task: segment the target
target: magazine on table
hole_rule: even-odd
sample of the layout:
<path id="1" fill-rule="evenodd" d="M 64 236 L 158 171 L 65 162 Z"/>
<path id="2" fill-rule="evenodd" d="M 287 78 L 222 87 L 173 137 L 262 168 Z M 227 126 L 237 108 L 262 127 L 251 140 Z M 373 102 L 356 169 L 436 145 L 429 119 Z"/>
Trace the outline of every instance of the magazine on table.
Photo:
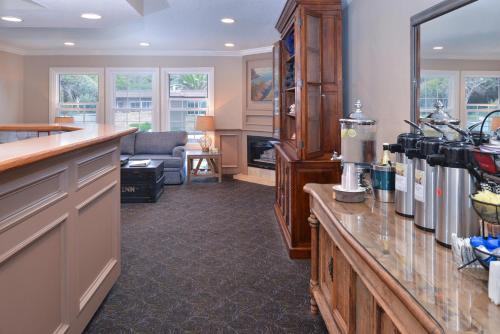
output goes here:
<path id="1" fill-rule="evenodd" d="M 132 167 L 146 167 L 150 164 L 151 160 L 152 159 L 147 159 L 145 160 L 130 160 L 129 162 L 129 166 Z"/>

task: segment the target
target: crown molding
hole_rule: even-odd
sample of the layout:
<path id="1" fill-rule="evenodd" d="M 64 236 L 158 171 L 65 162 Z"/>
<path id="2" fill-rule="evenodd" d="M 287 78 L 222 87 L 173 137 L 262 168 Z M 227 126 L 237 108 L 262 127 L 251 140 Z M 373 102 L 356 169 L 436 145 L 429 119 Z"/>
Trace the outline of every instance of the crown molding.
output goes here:
<path id="1" fill-rule="evenodd" d="M 267 47 L 256 48 L 243 50 L 239 51 L 240 55 L 243 56 L 254 55 L 258 54 L 269 53 L 273 51 L 273 46 L 265 46 Z"/>
<path id="2" fill-rule="evenodd" d="M 19 48 L 7 45 L 1 45 L 0 43 L 0 51 L 14 54 L 21 55 L 26 55 L 26 50 Z"/>
<path id="3" fill-rule="evenodd" d="M 0 51 L 2 51 L 25 56 L 54 56 L 58 55 L 65 56 L 191 56 L 195 57 L 198 56 L 238 57 L 272 52 L 272 46 L 234 51 L 190 50 L 138 50 L 134 49 L 126 50 L 84 50 L 71 48 L 65 49 L 28 50 L 14 47 L 7 45 L 0 45 Z"/>

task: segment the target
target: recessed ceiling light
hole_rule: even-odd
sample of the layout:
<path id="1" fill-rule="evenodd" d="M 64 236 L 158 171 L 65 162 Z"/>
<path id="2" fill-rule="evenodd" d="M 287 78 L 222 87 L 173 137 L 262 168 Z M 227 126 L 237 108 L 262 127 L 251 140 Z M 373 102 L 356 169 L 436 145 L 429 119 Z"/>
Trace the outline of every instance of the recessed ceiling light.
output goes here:
<path id="1" fill-rule="evenodd" d="M 19 23 L 17 22 L 22 22 L 23 20 L 21 18 L 12 16 L 3 16 L 0 18 L 4 21 L 13 22 Z"/>
<path id="2" fill-rule="evenodd" d="M 230 48 L 235 46 L 235 44 L 233 43 L 227 43 L 223 44 L 226 45 L 224 46 Z"/>
<path id="3" fill-rule="evenodd" d="M 150 45 L 150 43 L 146 42 L 140 42 L 139 45 L 143 47 L 149 47 Z"/>
<path id="4" fill-rule="evenodd" d="M 231 24 L 235 22 L 235 20 L 231 18 L 226 17 L 224 18 L 223 19 L 222 17 L 221 22 L 227 24 Z"/>
<path id="5" fill-rule="evenodd" d="M 102 18 L 101 15 L 93 13 L 84 13 L 80 15 L 82 16 L 81 17 L 86 19 L 93 20 L 97 20 Z"/>
<path id="6" fill-rule="evenodd" d="M 433 47 L 433 50 L 442 50 L 445 48 L 442 46 L 437 46 Z"/>
<path id="7" fill-rule="evenodd" d="M 64 45 L 67 46 L 73 46 L 76 44 L 73 42 L 64 42 Z"/>

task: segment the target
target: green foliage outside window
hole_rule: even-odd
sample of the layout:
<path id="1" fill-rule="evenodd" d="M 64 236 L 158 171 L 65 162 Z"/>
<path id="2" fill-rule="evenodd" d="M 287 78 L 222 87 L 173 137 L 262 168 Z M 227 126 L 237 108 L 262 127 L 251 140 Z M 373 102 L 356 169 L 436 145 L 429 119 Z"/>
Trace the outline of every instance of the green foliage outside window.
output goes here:
<path id="1" fill-rule="evenodd" d="M 119 91 L 124 91 L 128 90 L 133 91 L 143 90 L 150 91 L 152 90 L 152 75 L 136 74 L 138 75 L 128 74 L 117 74 L 115 81 L 116 89 Z"/>
<path id="2" fill-rule="evenodd" d="M 152 124 L 149 122 L 145 122 L 141 123 L 132 123 L 128 125 L 131 127 L 139 128 L 138 129 L 138 131 L 143 132 L 148 132 L 152 130 Z"/>
<path id="3" fill-rule="evenodd" d="M 98 84 L 98 74 L 64 74 L 59 76 L 60 102 L 65 103 L 70 103 L 72 102 L 77 103 L 98 102 L 99 91 Z"/>

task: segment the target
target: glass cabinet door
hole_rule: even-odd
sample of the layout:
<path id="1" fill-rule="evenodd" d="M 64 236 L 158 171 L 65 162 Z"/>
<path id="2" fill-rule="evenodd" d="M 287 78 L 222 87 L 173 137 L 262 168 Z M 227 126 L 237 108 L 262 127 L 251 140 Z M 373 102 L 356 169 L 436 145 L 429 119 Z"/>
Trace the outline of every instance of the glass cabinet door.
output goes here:
<path id="1" fill-rule="evenodd" d="M 321 52 L 321 41 L 322 33 L 320 17 L 312 14 L 306 13 L 304 18 L 305 48 L 305 55 L 306 65 L 304 85 L 306 90 L 306 112 L 303 118 L 305 122 L 305 141 L 303 149 L 305 150 L 305 158 L 311 158 L 322 155 L 322 151 L 321 144 L 322 140 L 321 136 L 322 132 L 321 125 L 322 107 Z"/>
<path id="2" fill-rule="evenodd" d="M 281 122 L 280 115 L 281 93 L 280 85 L 281 75 L 281 50 L 280 45 L 281 41 L 274 44 L 273 51 L 273 88 L 274 92 L 273 97 L 273 137 L 279 139 L 280 139 L 280 134 Z"/>

